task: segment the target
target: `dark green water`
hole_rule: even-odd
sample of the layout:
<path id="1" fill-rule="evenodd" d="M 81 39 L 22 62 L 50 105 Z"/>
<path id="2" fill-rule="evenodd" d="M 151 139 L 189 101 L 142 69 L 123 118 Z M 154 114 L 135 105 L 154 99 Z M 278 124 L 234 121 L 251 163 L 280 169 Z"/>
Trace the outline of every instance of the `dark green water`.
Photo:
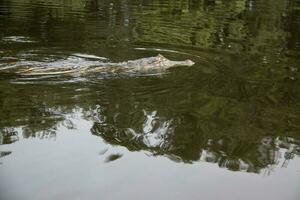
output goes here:
<path id="1" fill-rule="evenodd" d="M 60 0 L 0 0 L 0 200 L 85 199 L 144 199 L 267 200 L 300 200 L 300 86 L 299 76 L 300 56 L 300 0 L 230 0 L 226 1 L 202 0 Z M 56 62 L 65 65 L 84 65 L 96 59 L 87 56 L 104 57 L 114 62 L 153 56 L 160 53 L 172 60 L 192 59 L 196 64 L 191 67 L 178 67 L 165 73 L 149 74 L 102 74 L 67 76 L 20 76 L 13 72 L 23 64 L 48 63 Z"/>

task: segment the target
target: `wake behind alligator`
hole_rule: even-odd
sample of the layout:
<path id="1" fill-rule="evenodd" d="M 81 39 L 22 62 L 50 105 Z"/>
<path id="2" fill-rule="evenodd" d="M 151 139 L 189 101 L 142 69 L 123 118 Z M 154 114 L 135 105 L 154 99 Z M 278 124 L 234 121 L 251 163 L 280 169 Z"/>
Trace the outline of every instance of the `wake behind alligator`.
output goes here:
<path id="1" fill-rule="evenodd" d="M 70 57 L 66 60 L 62 60 L 50 62 L 22 62 L 18 63 L 13 66 L 7 67 L 1 71 L 14 69 L 13 72 L 22 75 L 52 75 L 69 74 L 73 75 L 91 73 L 107 73 L 130 72 L 144 72 L 144 73 L 156 71 L 163 71 L 168 69 L 172 67 L 181 66 L 190 66 L 194 65 L 194 62 L 190 60 L 178 61 L 174 61 L 170 60 L 159 54 L 154 57 L 143 58 L 135 60 L 131 60 L 123 62 L 116 63 L 110 62 L 105 62 L 97 60 L 85 60 L 79 57 Z"/>

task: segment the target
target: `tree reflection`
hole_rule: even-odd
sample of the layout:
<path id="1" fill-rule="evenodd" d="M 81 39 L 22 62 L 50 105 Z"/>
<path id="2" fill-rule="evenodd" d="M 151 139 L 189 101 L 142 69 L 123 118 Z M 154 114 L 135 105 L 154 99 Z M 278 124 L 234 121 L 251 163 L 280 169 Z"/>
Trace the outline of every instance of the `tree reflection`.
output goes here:
<path id="1" fill-rule="evenodd" d="M 0 145 L 6 144 L 10 144 L 15 142 L 19 140 L 18 136 L 18 132 L 13 128 L 12 128 L 4 127 L 6 128 L 1 128 L 0 131 Z"/>
<path id="2" fill-rule="evenodd" d="M 127 127 L 118 127 L 118 121 L 116 117 L 114 121 L 106 120 L 94 124 L 91 130 L 92 134 L 102 137 L 106 142 L 115 145 L 122 145 L 133 151 L 145 150 L 150 152 L 154 155 L 164 155 L 171 158 L 179 159 L 184 162 L 193 162 L 199 160 L 207 162 L 217 163 L 221 167 L 236 171 L 242 171 L 258 173 L 269 170 L 270 166 L 276 166 L 284 160 L 284 165 L 287 165 L 289 159 L 292 159 L 294 155 L 299 155 L 299 141 L 283 136 L 279 137 L 277 136 L 249 135 L 244 138 L 239 135 L 232 137 L 224 135 L 212 134 L 212 131 L 202 133 L 200 132 L 192 134 L 188 133 L 187 124 L 181 122 L 188 119 L 175 120 L 173 119 L 168 120 L 163 117 L 158 117 L 156 110 L 146 115 L 140 114 L 140 126 Z M 197 130 L 196 126 L 190 130 Z M 283 154 L 281 149 L 286 149 Z M 141 113 L 145 113 L 143 110 Z"/>

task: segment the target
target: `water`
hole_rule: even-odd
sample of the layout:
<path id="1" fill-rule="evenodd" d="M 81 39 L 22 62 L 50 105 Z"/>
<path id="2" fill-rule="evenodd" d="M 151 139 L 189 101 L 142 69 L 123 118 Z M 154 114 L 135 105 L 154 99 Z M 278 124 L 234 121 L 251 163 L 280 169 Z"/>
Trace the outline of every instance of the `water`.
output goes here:
<path id="1" fill-rule="evenodd" d="M 145 0 L 134 1 L 124 0 L 47 0 L 1 0 L 0 6 L 0 199 L 8 200 L 17 199 L 27 200 L 54 199 L 229 199 L 295 200 L 300 198 L 300 137 L 299 133 L 300 115 L 299 65 L 300 61 L 300 2 L 291 0 L 265 1 L 242 0 L 218 1 L 175 0 L 171 1 Z M 65 65 L 87 65 L 94 62 L 118 62 L 152 56 L 161 54 L 172 60 L 192 59 L 196 64 L 191 67 L 178 67 L 162 73 L 130 74 L 119 73 L 79 75 L 24 76 L 13 73 L 19 68 L 30 63 L 33 67 L 39 63 Z"/>

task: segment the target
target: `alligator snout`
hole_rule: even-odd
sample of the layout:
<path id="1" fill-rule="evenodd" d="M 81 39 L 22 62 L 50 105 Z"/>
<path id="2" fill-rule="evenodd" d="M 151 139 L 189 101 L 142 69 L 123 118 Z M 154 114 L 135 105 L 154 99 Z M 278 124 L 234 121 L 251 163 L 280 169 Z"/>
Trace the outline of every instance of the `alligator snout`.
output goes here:
<path id="1" fill-rule="evenodd" d="M 191 66 L 195 64 L 196 63 L 191 60 L 187 59 L 186 61 L 185 59 L 185 62 L 187 66 Z"/>

